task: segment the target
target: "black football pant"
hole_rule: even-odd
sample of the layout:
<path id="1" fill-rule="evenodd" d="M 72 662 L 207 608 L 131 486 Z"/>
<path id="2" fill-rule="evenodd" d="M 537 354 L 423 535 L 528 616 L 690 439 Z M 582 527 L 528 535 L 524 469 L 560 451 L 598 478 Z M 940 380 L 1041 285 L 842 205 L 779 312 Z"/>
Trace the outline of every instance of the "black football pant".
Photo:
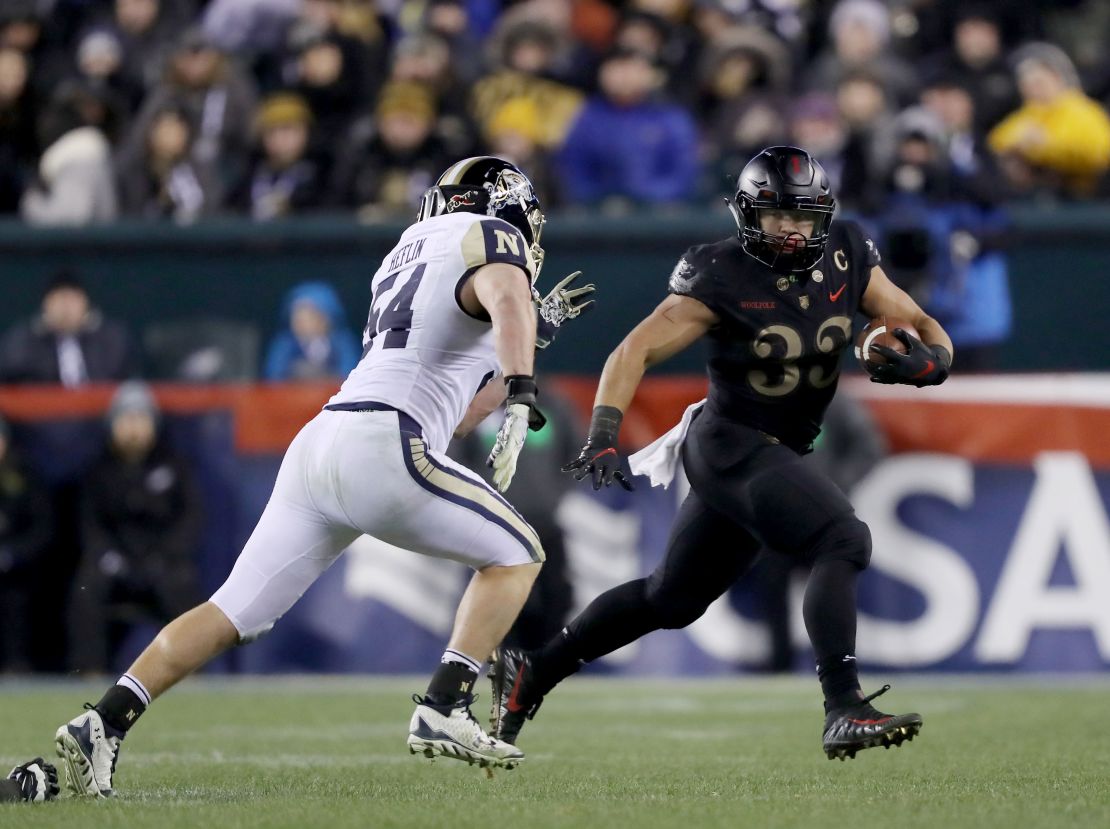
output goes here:
<path id="1" fill-rule="evenodd" d="M 796 452 L 755 429 L 705 413 L 694 422 L 683 448 L 683 462 L 692 490 L 678 512 L 663 562 L 647 578 L 630 581 L 601 595 L 568 625 L 563 643 L 538 655 L 536 679 L 541 686 L 552 686 L 584 661 L 592 661 L 659 628 L 680 629 L 692 623 L 747 570 L 763 545 L 792 556 L 812 566 L 803 606 L 804 619 L 818 662 L 854 654 L 856 623 L 856 579 L 870 558 L 870 535 L 839 488 L 805 463 Z"/>

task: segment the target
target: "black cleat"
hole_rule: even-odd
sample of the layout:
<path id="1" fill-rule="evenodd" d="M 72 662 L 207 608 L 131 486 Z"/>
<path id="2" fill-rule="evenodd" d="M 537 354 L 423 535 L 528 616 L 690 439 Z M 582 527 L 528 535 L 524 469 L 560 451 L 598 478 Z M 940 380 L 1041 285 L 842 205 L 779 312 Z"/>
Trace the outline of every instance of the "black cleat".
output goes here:
<path id="1" fill-rule="evenodd" d="M 529 685 L 531 677 L 531 660 L 527 651 L 511 648 L 499 648 L 493 653 L 489 675 L 492 687 L 492 699 L 490 723 L 490 735 L 514 746 L 526 719 L 531 720 L 542 703 L 543 695 L 533 700 L 529 692 Z"/>
<path id="2" fill-rule="evenodd" d="M 915 713 L 896 715 L 883 714 L 870 705 L 871 701 L 891 688 L 885 684 L 880 690 L 852 705 L 827 712 L 823 738 L 823 748 L 829 759 L 853 759 L 858 751 L 881 746 L 887 749 L 912 740 L 921 730 L 923 723 L 922 717 Z"/>

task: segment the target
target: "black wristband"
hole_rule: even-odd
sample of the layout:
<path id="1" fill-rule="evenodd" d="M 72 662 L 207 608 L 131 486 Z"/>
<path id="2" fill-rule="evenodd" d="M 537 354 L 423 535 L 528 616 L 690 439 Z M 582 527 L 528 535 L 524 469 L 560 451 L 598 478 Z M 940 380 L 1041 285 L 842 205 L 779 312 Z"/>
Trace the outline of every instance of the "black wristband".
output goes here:
<path id="1" fill-rule="evenodd" d="M 618 434 L 623 417 L 621 410 L 612 406 L 598 405 L 593 410 L 588 437 L 588 441 L 592 445 L 616 446 Z"/>
<path id="2" fill-rule="evenodd" d="M 533 375 L 509 375 L 504 378 L 507 391 L 507 404 L 518 403 L 531 406 L 535 405 L 538 393 L 538 388 Z"/>

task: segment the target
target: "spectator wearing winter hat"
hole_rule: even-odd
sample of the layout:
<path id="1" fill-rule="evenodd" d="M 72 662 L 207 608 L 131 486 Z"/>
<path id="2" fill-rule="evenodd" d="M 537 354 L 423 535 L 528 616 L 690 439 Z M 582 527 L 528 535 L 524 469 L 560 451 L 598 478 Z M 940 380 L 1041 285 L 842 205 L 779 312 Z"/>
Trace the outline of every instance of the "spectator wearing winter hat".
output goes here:
<path id="1" fill-rule="evenodd" d="M 140 107 L 145 90 L 140 84 L 123 72 L 123 49 L 121 41 L 117 33 L 107 28 L 97 28 L 84 33 L 77 43 L 76 56 L 77 70 L 82 80 L 91 88 L 97 91 L 113 112 L 117 133 L 121 133 L 130 119 Z"/>
<path id="2" fill-rule="evenodd" d="M 306 282 L 293 287 L 284 298 L 281 314 L 281 329 L 269 344 L 263 370 L 264 379 L 272 381 L 307 380 L 345 377 L 357 364 L 360 354 L 358 341 L 349 327 L 344 309 L 334 288 L 326 282 Z"/>
<path id="3" fill-rule="evenodd" d="M 790 71 L 789 54 L 781 44 L 760 29 L 733 27 L 726 33 L 722 33 L 703 56 L 700 68 L 697 111 L 709 170 L 706 190 L 718 198 L 720 182 L 728 175 L 734 175 L 750 158 L 764 147 L 782 143 L 786 136 L 785 103 Z"/>
<path id="4" fill-rule="evenodd" d="M 437 35 L 421 32 L 404 37 L 395 47 L 388 80 L 418 83 L 433 93 L 438 114 L 436 131 L 444 141 L 450 154 L 460 158 L 475 155 L 478 151 L 475 145 L 477 130 L 468 108 L 468 87 L 463 84 L 456 72 L 449 44 Z"/>
<path id="5" fill-rule="evenodd" d="M 812 63 L 804 81 L 805 88 L 822 91 L 833 91 L 846 75 L 865 70 L 872 73 L 883 82 L 888 98 L 902 104 L 912 103 L 915 98 L 917 86 L 916 76 L 911 67 L 889 51 L 891 31 L 890 9 L 880 0 L 839 0 L 829 19 L 829 37 L 832 45 Z"/>
<path id="6" fill-rule="evenodd" d="M 565 39 L 557 28 L 545 22 L 523 20 L 513 24 L 503 23 L 489 45 L 494 57 L 494 69 L 474 85 L 471 97 L 472 114 L 483 132 L 492 116 L 510 99 L 530 98 L 544 115 L 541 142 L 545 149 L 553 150 L 561 146 L 583 103 L 584 97 L 579 90 L 557 79 L 566 60 L 567 46 Z"/>
<path id="7" fill-rule="evenodd" d="M 1012 57 L 1023 105 L 995 127 L 988 136 L 988 145 L 999 157 L 1006 175 L 1014 187 L 1022 191 L 1040 190 L 1071 197 L 1082 197 L 1092 193 L 1110 165 L 1110 117 L 1101 105 L 1084 94 L 1073 63 L 1061 49 L 1049 43 L 1033 43 L 1022 48 Z"/>
<path id="8" fill-rule="evenodd" d="M 334 31 L 328 31 L 309 23 L 302 22 L 290 30 L 287 46 L 289 54 L 283 65 L 281 83 L 305 99 L 322 136 L 342 136 L 347 133 L 354 119 L 366 111 L 373 100 L 384 73 L 384 61 L 370 70 L 371 56 L 367 55 L 365 45 L 355 39 Z"/>
<path id="9" fill-rule="evenodd" d="M 178 109 L 185 114 L 191 127 L 190 157 L 199 165 L 212 169 L 218 182 L 234 182 L 242 177 L 254 138 L 252 120 L 244 115 L 255 111 L 256 95 L 253 81 L 225 55 L 207 33 L 193 26 L 181 34 L 167 63 L 162 82 L 149 93 L 120 151 L 125 156 L 139 156 L 148 137 L 153 119 L 168 109 Z"/>
<path id="10" fill-rule="evenodd" d="M 490 154 L 513 162 L 527 174 L 542 204 L 547 208 L 561 206 L 561 200 L 550 156 L 542 147 L 541 114 L 533 101 L 527 98 L 509 99 L 496 111 L 487 125 L 486 140 Z"/>
<path id="11" fill-rule="evenodd" d="M 257 221 L 264 221 L 310 211 L 324 205 L 327 176 L 326 162 L 313 150 L 311 143 L 313 116 L 305 100 L 297 94 L 277 93 L 266 99 L 260 107 L 255 120 L 258 137 L 257 150 L 248 174 L 237 189 L 231 201 Z"/>
<path id="12" fill-rule="evenodd" d="M 105 671 L 111 668 L 109 654 L 116 653 L 130 629 L 141 621 L 162 625 L 194 605 L 198 593 L 195 557 L 203 521 L 203 507 L 189 464 L 165 441 L 160 428 L 160 414 L 150 388 L 135 381 L 119 386 L 108 411 L 109 439 L 102 456 L 83 480 L 81 502 L 82 557 L 69 605 L 72 640 L 82 643 L 70 656 L 77 670 Z"/>
<path id="13" fill-rule="evenodd" d="M 394 81 L 384 86 L 372 117 L 357 124 L 333 176 L 332 193 L 338 203 L 357 209 L 363 218 L 413 215 L 425 190 L 433 184 L 440 172 L 458 158 L 449 155 L 446 144 L 437 131 L 437 116 L 434 93 L 422 84 Z"/>

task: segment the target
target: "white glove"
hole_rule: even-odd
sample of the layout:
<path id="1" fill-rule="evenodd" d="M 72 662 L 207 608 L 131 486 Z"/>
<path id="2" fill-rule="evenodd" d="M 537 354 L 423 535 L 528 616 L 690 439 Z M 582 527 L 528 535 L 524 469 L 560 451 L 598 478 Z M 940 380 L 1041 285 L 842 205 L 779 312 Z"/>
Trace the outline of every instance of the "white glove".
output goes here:
<path id="1" fill-rule="evenodd" d="M 494 469 L 493 482 L 499 492 L 505 492 L 509 487 L 516 470 L 519 455 L 524 445 L 529 427 L 530 406 L 524 404 L 514 403 L 506 406 L 505 418 L 499 430 L 492 450 L 486 464 Z"/>

